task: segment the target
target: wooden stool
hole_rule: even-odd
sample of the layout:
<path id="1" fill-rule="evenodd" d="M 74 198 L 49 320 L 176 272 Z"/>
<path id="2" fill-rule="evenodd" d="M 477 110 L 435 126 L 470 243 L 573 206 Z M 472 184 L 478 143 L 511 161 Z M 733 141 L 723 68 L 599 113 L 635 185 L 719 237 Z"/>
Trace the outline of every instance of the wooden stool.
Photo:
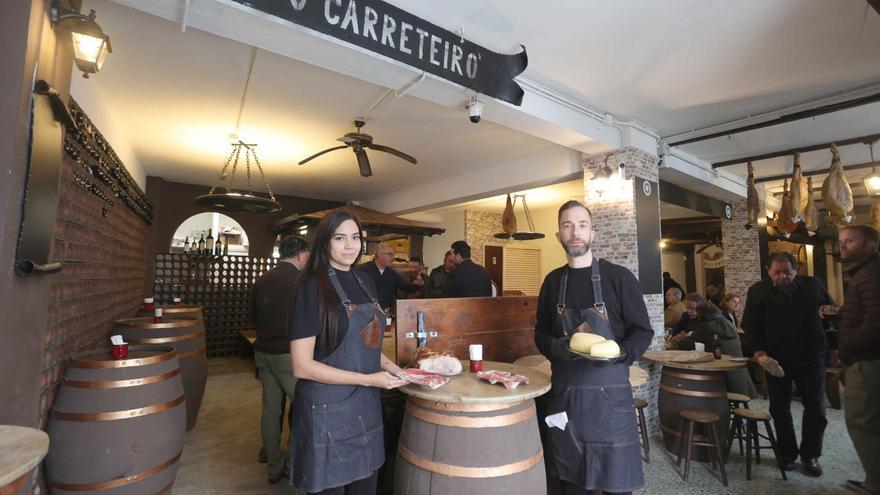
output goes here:
<path id="1" fill-rule="evenodd" d="M 710 458 L 715 468 L 716 462 L 719 468 L 723 485 L 728 487 L 726 472 L 724 464 L 725 460 L 721 454 L 721 448 L 716 426 L 720 419 L 718 415 L 709 411 L 701 410 L 681 410 L 680 415 L 683 419 L 680 435 L 680 448 L 676 465 L 680 466 L 683 455 L 685 459 L 683 478 L 687 482 L 690 462 L 694 445 L 710 447 Z M 703 425 L 707 433 L 706 437 L 698 436 L 695 442 L 694 437 L 694 427 L 695 423 Z"/>
<path id="2" fill-rule="evenodd" d="M 727 397 L 730 408 L 730 421 L 732 426 L 734 423 L 734 409 L 741 408 L 749 409 L 749 403 L 751 399 L 749 396 L 742 394 L 728 392 Z M 729 438 L 737 438 L 741 456 L 743 453 L 743 442 L 745 438 L 745 433 L 741 425 L 735 428 L 731 427 L 729 434 Z"/>
<path id="3" fill-rule="evenodd" d="M 770 414 L 765 411 L 738 408 L 734 412 L 734 423 L 731 430 L 736 427 L 742 428 L 743 421 L 745 422 L 746 444 L 746 474 L 747 480 L 751 480 L 751 456 L 753 447 L 756 459 L 756 464 L 760 464 L 759 449 L 772 449 L 784 481 L 788 479 L 781 459 L 779 453 L 777 445 L 770 422 Z M 757 424 L 759 421 L 763 423 L 767 433 L 766 437 L 758 433 Z M 732 445 L 733 437 L 728 438 L 726 449 L 728 456 Z M 769 446 L 760 446 L 759 438 L 766 438 L 770 444 Z M 754 440 L 754 446 L 751 444 Z"/>
<path id="4" fill-rule="evenodd" d="M 841 382 L 841 378 L 843 374 L 841 368 L 826 368 L 826 392 L 831 408 L 836 409 L 841 409 L 840 386 Z"/>
<path id="5" fill-rule="evenodd" d="M 634 405 L 636 412 L 642 444 L 646 462 L 650 463 L 649 454 L 650 449 L 649 444 L 648 432 L 646 425 L 646 421 L 644 413 L 644 409 L 647 405 L 647 401 L 640 398 L 634 398 Z"/>

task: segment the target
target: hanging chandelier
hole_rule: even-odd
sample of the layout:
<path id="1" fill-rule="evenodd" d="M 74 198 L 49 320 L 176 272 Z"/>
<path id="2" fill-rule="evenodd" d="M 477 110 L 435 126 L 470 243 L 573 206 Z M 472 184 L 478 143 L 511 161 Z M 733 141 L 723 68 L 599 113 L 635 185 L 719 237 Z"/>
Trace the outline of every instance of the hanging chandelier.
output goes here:
<path id="1" fill-rule="evenodd" d="M 270 213 L 280 211 L 282 207 L 275 197 L 267 181 L 261 165 L 256 153 L 257 144 L 246 143 L 239 138 L 238 134 L 249 85 L 252 75 L 257 53 L 257 48 L 253 47 L 248 71 L 241 99 L 234 133 L 229 136 L 235 142 L 231 143 L 232 148 L 218 176 L 218 180 L 211 188 L 208 194 L 199 196 L 195 199 L 195 203 L 206 208 L 228 212 L 253 213 Z M 247 191 L 243 193 L 234 191 L 234 180 L 243 148 L 245 150 L 244 165 L 247 178 Z M 251 176 L 251 159 L 256 166 L 268 193 L 268 197 L 257 196 L 253 192 Z M 223 181 L 225 192 L 216 193 L 217 187 Z M 231 171 L 228 171 L 231 163 Z"/>
<path id="2" fill-rule="evenodd" d="M 246 143 L 238 139 L 239 142 L 231 143 L 232 149 L 223 167 L 218 176 L 219 181 L 213 185 L 208 194 L 198 196 L 195 201 L 198 205 L 221 211 L 249 213 L 268 213 L 280 211 L 283 207 L 277 201 L 268 183 L 256 153 L 257 144 Z M 247 193 L 234 192 L 233 187 L 234 180 L 243 148 L 245 152 L 245 168 L 247 179 Z M 251 159 L 255 163 L 268 193 L 268 197 L 262 197 L 253 194 L 251 167 Z M 215 192 L 220 182 L 224 182 L 225 192 L 220 193 Z M 232 164 L 231 172 L 227 172 Z"/>
<path id="3" fill-rule="evenodd" d="M 532 240 L 544 238 L 544 234 L 536 232 L 532 218 L 526 202 L 525 195 L 513 195 L 513 201 L 508 193 L 506 206 L 502 216 L 502 232 L 494 234 L 495 238 L 511 240 Z M 517 199 L 521 199 L 529 229 L 528 231 L 518 231 L 516 218 L 514 208 Z"/>

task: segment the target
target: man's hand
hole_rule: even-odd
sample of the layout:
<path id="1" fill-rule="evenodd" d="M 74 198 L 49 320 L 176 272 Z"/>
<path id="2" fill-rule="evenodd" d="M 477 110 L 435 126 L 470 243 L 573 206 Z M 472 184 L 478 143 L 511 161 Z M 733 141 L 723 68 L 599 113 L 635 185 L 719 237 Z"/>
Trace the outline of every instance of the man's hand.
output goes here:
<path id="1" fill-rule="evenodd" d="M 569 350 L 569 341 L 570 337 L 564 336 L 553 340 L 551 344 L 551 353 L 553 357 L 565 361 L 570 361 L 580 358 Z"/>
<path id="2" fill-rule="evenodd" d="M 766 352 L 762 351 L 757 351 L 753 354 L 753 358 L 757 359 L 762 357 L 766 357 L 767 356 Z"/>

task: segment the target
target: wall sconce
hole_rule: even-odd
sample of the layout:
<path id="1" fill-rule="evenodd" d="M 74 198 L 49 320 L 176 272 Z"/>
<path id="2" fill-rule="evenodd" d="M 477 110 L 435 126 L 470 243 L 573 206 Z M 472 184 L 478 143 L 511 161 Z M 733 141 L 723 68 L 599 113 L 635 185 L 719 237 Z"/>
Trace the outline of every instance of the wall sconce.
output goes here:
<path id="1" fill-rule="evenodd" d="M 869 196 L 880 196 L 880 173 L 877 172 L 876 165 L 872 168 L 871 174 L 863 178 L 864 185 Z M 873 143 L 869 143 L 870 157 L 872 163 L 876 163 L 873 156 Z"/>
<path id="2" fill-rule="evenodd" d="M 625 178 L 626 164 L 620 163 L 615 173 L 607 163 L 607 156 L 605 164 L 595 173 L 591 179 L 592 188 L 600 198 L 607 198 L 612 199 L 616 198 L 619 189 L 622 189 Z"/>
<path id="3" fill-rule="evenodd" d="M 112 52 L 109 38 L 95 21 L 95 11 L 91 10 L 88 16 L 65 8 L 60 5 L 58 0 L 54 0 L 50 9 L 50 19 L 55 29 L 62 29 L 70 32 L 74 51 L 75 62 L 79 70 L 83 72 L 83 77 L 88 78 L 89 74 L 98 72 L 103 64 L 108 53 Z"/>

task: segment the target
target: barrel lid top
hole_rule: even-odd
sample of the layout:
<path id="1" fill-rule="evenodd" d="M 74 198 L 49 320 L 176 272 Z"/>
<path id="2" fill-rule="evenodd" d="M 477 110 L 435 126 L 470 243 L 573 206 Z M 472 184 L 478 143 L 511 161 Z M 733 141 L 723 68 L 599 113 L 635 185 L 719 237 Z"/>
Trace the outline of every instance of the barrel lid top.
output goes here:
<path id="1" fill-rule="evenodd" d="M 109 349 L 97 351 L 92 351 L 76 356 L 68 363 L 68 367 L 79 368 L 111 368 L 134 367 L 160 363 L 172 359 L 176 358 L 176 351 L 172 348 L 149 345 L 137 346 L 129 346 L 129 353 L 126 359 L 118 360 L 113 358 Z"/>
<path id="2" fill-rule="evenodd" d="M 118 327 L 133 328 L 160 329 L 191 327 L 196 327 L 202 324 L 202 320 L 192 319 L 166 319 L 160 323 L 155 323 L 152 316 L 148 317 L 139 317 L 116 320 L 113 325 Z"/>
<path id="3" fill-rule="evenodd" d="M 669 360 L 670 351 L 647 351 L 643 356 L 643 360 L 666 367 L 671 368 L 685 369 L 703 371 L 726 371 L 747 367 L 747 362 L 743 361 L 735 361 L 731 360 L 731 356 L 723 355 L 721 359 L 714 359 L 703 362 L 678 362 Z"/>
<path id="4" fill-rule="evenodd" d="M 47 453 L 49 445 L 49 439 L 46 433 L 37 429 L 20 426 L 6 425 L 0 425 L 0 488 L 15 481 L 38 465 Z"/>
<path id="5" fill-rule="evenodd" d="M 198 312 L 203 310 L 203 307 L 199 305 L 178 305 L 173 304 L 169 305 L 162 305 L 157 307 L 162 308 L 164 312 L 170 313 L 183 312 Z"/>
<path id="6" fill-rule="evenodd" d="M 434 390 L 418 385 L 407 385 L 398 389 L 406 394 L 414 397 L 446 403 L 496 404 L 518 402 L 540 396 L 549 390 L 551 385 L 549 376 L 533 368 L 507 363 L 484 361 L 483 366 L 485 371 L 494 370 L 505 371 L 526 376 L 529 380 L 529 384 L 521 384 L 516 389 L 510 390 L 501 384 L 491 384 L 487 381 L 477 378 L 475 374 L 468 371 L 469 361 L 462 361 L 465 371 L 458 375 L 450 377 L 450 381 L 446 385 Z"/>

